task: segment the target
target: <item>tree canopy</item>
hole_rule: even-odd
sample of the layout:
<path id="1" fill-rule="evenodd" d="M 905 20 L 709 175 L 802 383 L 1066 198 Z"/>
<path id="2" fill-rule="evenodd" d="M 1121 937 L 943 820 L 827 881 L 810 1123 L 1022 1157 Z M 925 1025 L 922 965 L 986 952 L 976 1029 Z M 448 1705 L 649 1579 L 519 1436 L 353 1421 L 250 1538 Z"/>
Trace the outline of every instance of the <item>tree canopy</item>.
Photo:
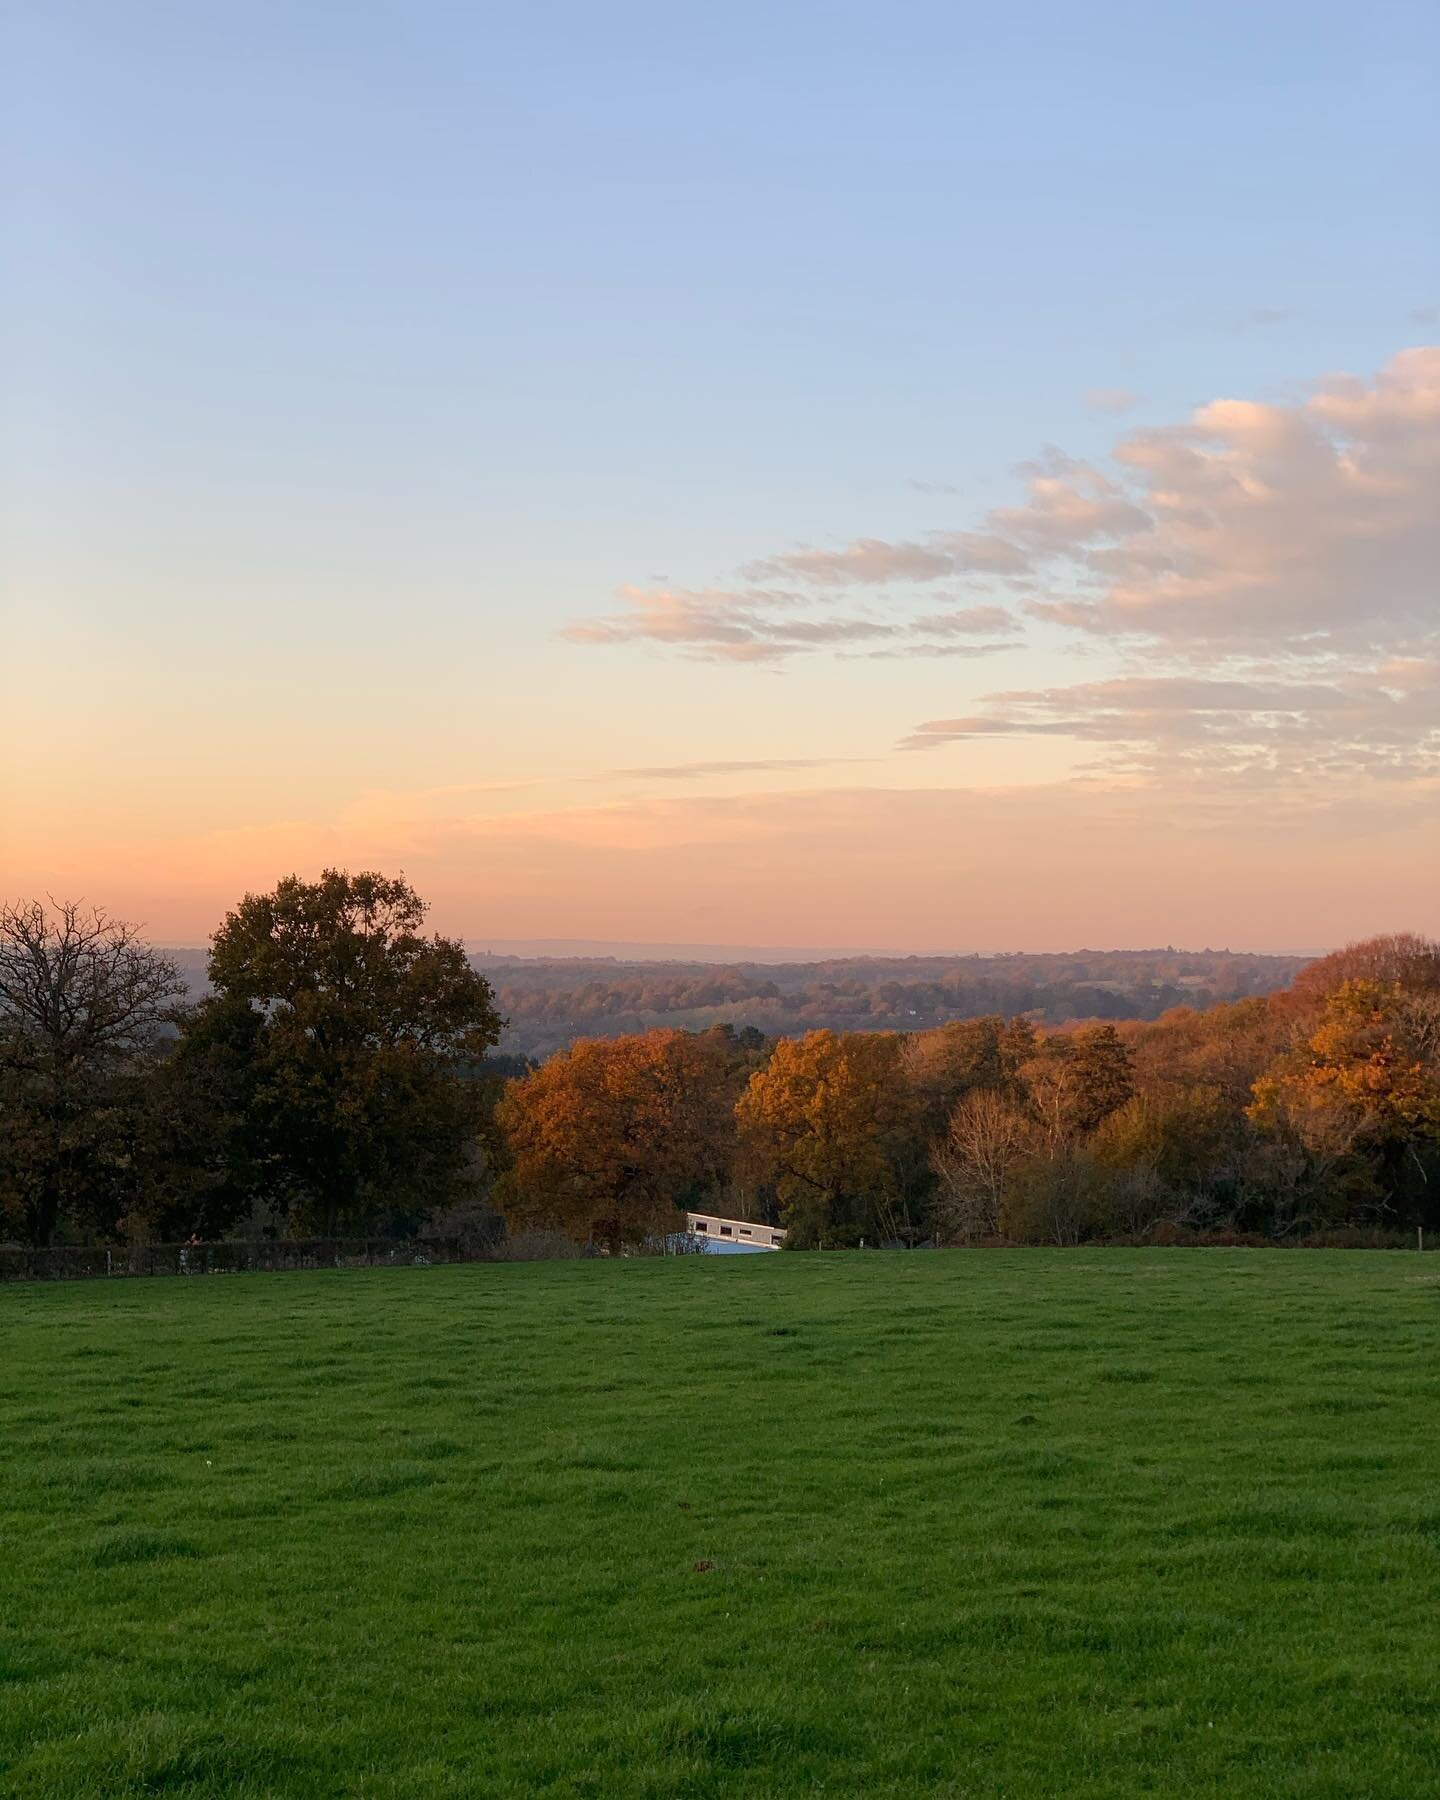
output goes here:
<path id="1" fill-rule="evenodd" d="M 138 1122 L 145 1101 L 135 1071 L 158 1054 L 162 1030 L 186 988 L 175 963 L 143 942 L 136 926 L 74 903 L 0 906 L 0 1210 L 17 1219 L 30 1243 L 49 1245 L 62 1218 L 81 1219 L 97 1231 L 112 1229 L 141 1173 L 133 1166 Z"/>
<path id="2" fill-rule="evenodd" d="M 187 1024 L 183 1054 L 227 1069 L 235 1104 L 234 1148 L 281 1210 L 326 1235 L 381 1217 L 402 1223 L 464 1193 L 477 1127 L 474 1086 L 467 1079 L 498 1039 L 502 1024 L 489 983 L 471 966 L 460 941 L 422 934 L 426 905 L 404 879 L 329 870 L 309 884 L 291 875 L 270 893 L 246 895 L 214 935 L 208 969 L 215 993 Z"/>
<path id="3" fill-rule="evenodd" d="M 887 1033 L 835 1033 L 822 1029 L 798 1039 L 781 1039 L 764 1069 L 754 1073 L 736 1110 L 740 1132 L 778 1196 L 792 1242 L 800 1246 L 826 1241 L 839 1244 L 901 1236 L 909 1229 L 904 1174 L 911 1146 L 914 1097 L 902 1074 L 903 1039 Z"/>
<path id="4" fill-rule="evenodd" d="M 613 1252 L 666 1238 L 686 1206 L 787 1225 L 790 1245 L 1137 1240 L 1221 1232 L 1288 1241 L 1334 1232 L 1440 1226 L 1440 945 L 1401 934 L 1347 947 L 1312 964 L 1290 990 L 1208 1007 L 1175 1006 L 1155 1020 L 1084 1022 L 1053 1030 L 1027 1014 L 992 1013 L 907 1032 L 819 1029 L 787 1038 L 722 1024 L 573 1042 L 542 1063 L 493 1051 L 503 1027 L 492 990 L 458 941 L 425 933 L 425 905 L 403 878 L 330 870 L 242 898 L 213 937 L 211 993 L 186 1009 L 177 964 L 102 912 L 40 904 L 0 909 L 0 1233 L 37 1245 L 227 1234 L 493 1233 L 541 1227 Z"/>
<path id="5" fill-rule="evenodd" d="M 563 1231 L 580 1242 L 598 1242 L 613 1248 L 677 1228 L 677 1209 L 706 1205 L 727 1174 L 733 1108 L 741 1074 L 725 1036 L 660 1030 L 613 1040 L 581 1040 L 509 1086 L 496 1111 L 512 1162 L 501 1181 L 500 1197 L 508 1219 L 520 1226 L 539 1225 Z"/>

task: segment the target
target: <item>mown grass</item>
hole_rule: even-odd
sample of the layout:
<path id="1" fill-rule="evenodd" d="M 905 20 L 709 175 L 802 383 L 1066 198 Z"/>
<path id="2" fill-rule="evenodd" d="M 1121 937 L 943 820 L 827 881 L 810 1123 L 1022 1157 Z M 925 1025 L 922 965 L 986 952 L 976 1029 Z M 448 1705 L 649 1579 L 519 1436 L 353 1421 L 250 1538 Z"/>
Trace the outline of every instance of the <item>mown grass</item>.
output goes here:
<path id="1" fill-rule="evenodd" d="M 18 1797 L 595 1795 L 1418 1796 L 1440 1789 L 1436 1635 L 1440 1617 L 1440 1274 L 1413 1254 L 1025 1251 L 486 1266 L 0 1289 L 0 1792 Z"/>

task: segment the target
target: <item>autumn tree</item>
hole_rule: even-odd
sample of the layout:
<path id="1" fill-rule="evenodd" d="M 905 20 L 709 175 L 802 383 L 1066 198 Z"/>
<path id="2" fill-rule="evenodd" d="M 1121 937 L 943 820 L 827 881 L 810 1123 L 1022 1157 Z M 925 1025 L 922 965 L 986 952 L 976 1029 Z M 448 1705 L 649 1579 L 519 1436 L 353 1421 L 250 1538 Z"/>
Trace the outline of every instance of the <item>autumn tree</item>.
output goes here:
<path id="1" fill-rule="evenodd" d="M 1156 1098 L 1177 1093 L 1205 1091 L 1238 1120 L 1249 1102 L 1254 1082 L 1287 1042 L 1287 1028 L 1273 1004 L 1264 998 L 1248 998 L 1202 1010 L 1191 1007 L 1174 1008 L 1155 1022 L 1133 1022 L 1118 1029 L 1129 1054 L 1131 1076 L 1137 1094 Z"/>
<path id="2" fill-rule="evenodd" d="M 778 1042 L 766 1068 L 752 1076 L 735 1112 L 743 1140 L 774 1187 L 794 1247 L 911 1236 L 914 1227 L 904 1180 L 916 1143 L 915 1104 L 903 1070 L 904 1039 L 888 1033 L 838 1033 L 822 1030 Z"/>
<path id="3" fill-rule="evenodd" d="M 1179 1189 L 1191 1180 L 1201 1178 L 1205 1169 L 1223 1153 L 1224 1117 L 1205 1093 L 1189 1091 L 1168 1093 L 1162 1096 L 1136 1095 L 1112 1113 L 1099 1125 L 1090 1142 L 1100 1164 L 1116 1169 L 1144 1169 L 1166 1185 Z"/>
<path id="4" fill-rule="evenodd" d="M 1381 935 L 1347 945 L 1311 963 L 1300 971 L 1288 992 L 1292 1001 L 1321 1006 L 1349 982 L 1367 982 L 1409 994 L 1440 993 L 1440 942 L 1411 932 Z"/>
<path id="5" fill-rule="evenodd" d="M 1037 1054 L 1039 1039 L 1034 1022 L 1028 1016 L 1018 1015 L 1006 1022 L 998 1037 L 996 1047 L 1002 1080 L 1012 1086 L 1018 1081 L 1021 1068 Z"/>
<path id="6" fill-rule="evenodd" d="M 1440 1147 L 1440 988 L 1350 978 L 1329 996 L 1315 1030 L 1296 1051 L 1281 1059 L 1256 1083 L 1249 1117 L 1271 1136 L 1294 1141 L 1309 1154 L 1317 1174 L 1337 1179 L 1350 1196 L 1368 1188 L 1383 1209 L 1432 1218 Z"/>
<path id="7" fill-rule="evenodd" d="M 1076 1128 L 1082 1134 L 1093 1132 L 1100 1124 L 1129 1100 L 1134 1092 L 1129 1053 L 1113 1025 L 1103 1025 L 1078 1034 L 1072 1054 Z"/>
<path id="8" fill-rule="evenodd" d="M 579 1041 L 508 1086 L 495 1115 L 510 1160 L 498 1192 L 503 1212 L 513 1228 L 542 1227 L 558 1230 L 580 1243 L 600 1243 L 610 1249 L 678 1228 L 678 1209 L 706 1204 L 726 1175 L 733 1138 L 733 1109 L 741 1075 L 733 1033 L 659 1030 L 625 1038 Z"/>
<path id="9" fill-rule="evenodd" d="M 931 1152 L 937 1181 L 931 1219 L 941 1242 L 969 1242 L 976 1238 L 993 1237 L 999 1232 L 1003 1204 L 1010 1172 L 1034 1139 L 1034 1123 L 1014 1100 L 995 1087 L 975 1087 L 954 1107 L 945 1136 Z"/>
<path id="10" fill-rule="evenodd" d="M 470 965 L 460 941 L 422 934 L 426 905 L 403 879 L 330 869 L 313 883 L 288 876 L 271 893 L 246 895 L 213 937 L 208 971 L 215 993 L 187 1023 L 180 1054 L 223 1073 L 231 1091 L 233 1128 L 226 1152 L 278 1211 L 303 1228 L 321 1232 L 412 1227 L 434 1208 L 452 1203 L 473 1183 L 478 1091 L 470 1076 L 496 1041 L 502 1024 L 490 986 Z"/>
<path id="11" fill-rule="evenodd" d="M 916 1101 L 918 1127 L 928 1141 L 942 1134 L 958 1103 L 970 1092 L 982 1089 L 1000 1089 L 1006 1082 L 1000 1046 L 1006 1028 L 1000 1016 L 991 1016 L 955 1022 L 906 1038 L 901 1062 Z"/>
<path id="12" fill-rule="evenodd" d="M 1125 1103 L 1134 1091 L 1129 1054 L 1113 1026 L 1105 1025 L 1074 1034 L 1055 1034 L 1041 1042 L 1038 1054 L 1020 1067 L 1019 1078 L 1048 1144 L 1054 1149 L 1085 1139 L 1107 1117 Z"/>
<path id="13" fill-rule="evenodd" d="M 1061 1246 L 1074 1245 L 1105 1231 L 1104 1198 L 1110 1182 L 1083 1145 L 1072 1142 L 1062 1142 L 1017 1157 L 1007 1173 L 999 1220 L 1002 1235 L 1024 1242 L 1046 1242 Z"/>
<path id="14" fill-rule="evenodd" d="M 1135 1095 L 1101 1122 L 1089 1141 L 1088 1152 L 1105 1179 L 1099 1224 L 1107 1231 L 1127 1237 L 1142 1237 L 1161 1221 L 1210 1225 L 1234 1198 L 1236 1163 L 1243 1122 L 1212 1089 L 1189 1087 Z"/>
<path id="15" fill-rule="evenodd" d="M 136 927 L 79 904 L 30 903 L 0 907 L 0 1211 L 8 1211 L 32 1245 L 50 1245 L 62 1225 L 107 1234 L 139 1177 L 134 1158 L 137 1116 L 144 1107 L 144 1079 L 160 1052 L 166 1023 L 186 989 L 177 965 L 143 941 Z"/>

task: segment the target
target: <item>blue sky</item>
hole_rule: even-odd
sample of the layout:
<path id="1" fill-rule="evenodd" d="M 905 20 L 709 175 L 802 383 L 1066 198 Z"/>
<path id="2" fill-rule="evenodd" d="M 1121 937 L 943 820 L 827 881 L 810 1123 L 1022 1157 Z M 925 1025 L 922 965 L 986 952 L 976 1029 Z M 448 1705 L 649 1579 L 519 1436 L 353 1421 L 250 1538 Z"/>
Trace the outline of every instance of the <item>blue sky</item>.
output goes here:
<path id="1" fill-rule="evenodd" d="M 325 855 L 358 796 L 587 781 L 613 768 L 766 757 L 792 767 L 731 778 L 726 795 L 835 781 L 795 763 L 853 757 L 880 786 L 942 780 L 936 759 L 894 758 L 897 733 L 1005 692 L 1095 678 L 1094 650 L 1037 616 L 993 665 L 809 656 L 738 670 L 652 642 L 584 646 L 556 635 L 577 620 L 615 615 L 619 587 L 733 588 L 737 569 L 795 548 L 963 529 L 1025 496 L 1016 468 L 1051 447 L 1098 464 L 1126 430 L 1174 424 L 1219 397 L 1292 407 L 1335 370 L 1370 379 L 1400 350 L 1440 339 L 1435 187 L 1440 16 L 1431 5 L 472 7 L 61 4 L 12 13 L 6 62 L 4 277 L 9 561 L 26 657 L 58 677 L 10 696 L 16 748 L 42 715 L 75 750 L 40 777 L 33 801 L 96 851 L 73 875 L 105 885 L 104 820 L 149 831 L 164 812 L 182 835 L 151 854 L 192 869 L 197 833 L 281 829 Z M 488 893 L 483 868 L 435 864 L 453 921 L 474 928 L 498 901 L 511 935 L 525 935 L 534 891 Z M 202 924 L 211 888 L 150 877 L 136 903 Z M 1036 782 L 1074 774 L 1075 745 L 1035 734 L 1014 753 Z M 634 784 L 540 797 L 545 808 L 648 802 Z M 977 745 L 973 765 L 945 764 L 942 786 L 989 786 L 998 764 Z M 725 933 L 760 942 L 773 925 L 737 903 Z M 696 935 L 681 901 L 669 936 Z"/>

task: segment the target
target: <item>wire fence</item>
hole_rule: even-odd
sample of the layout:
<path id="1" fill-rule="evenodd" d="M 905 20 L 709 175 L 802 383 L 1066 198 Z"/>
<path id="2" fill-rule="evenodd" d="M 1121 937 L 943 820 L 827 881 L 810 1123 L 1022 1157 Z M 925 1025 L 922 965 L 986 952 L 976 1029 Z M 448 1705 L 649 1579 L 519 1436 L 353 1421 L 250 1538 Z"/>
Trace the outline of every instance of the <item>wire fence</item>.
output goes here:
<path id="1" fill-rule="evenodd" d="M 0 1247 L 0 1282 L 159 1276 L 186 1276 L 378 1266 L 412 1266 L 485 1260 L 494 1256 L 493 1246 L 460 1238 L 426 1237 L 407 1240 L 376 1238 L 338 1238 L 255 1240 L 176 1244 L 141 1244 L 118 1246 Z"/>

